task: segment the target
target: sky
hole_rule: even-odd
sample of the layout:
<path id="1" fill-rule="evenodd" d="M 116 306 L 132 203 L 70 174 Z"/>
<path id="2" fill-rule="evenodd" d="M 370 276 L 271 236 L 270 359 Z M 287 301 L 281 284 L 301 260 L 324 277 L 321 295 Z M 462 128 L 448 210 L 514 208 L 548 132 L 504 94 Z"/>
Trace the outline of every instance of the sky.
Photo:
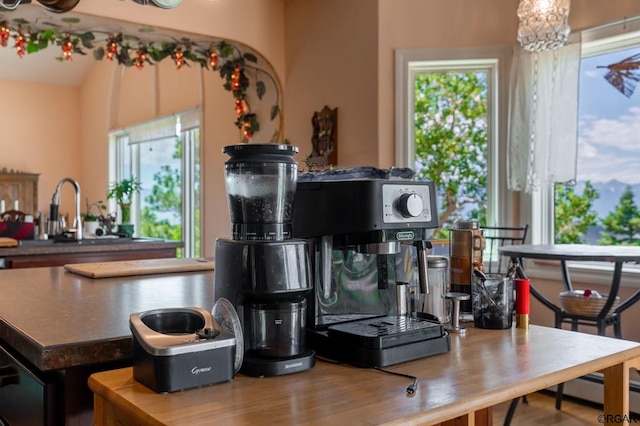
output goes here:
<path id="1" fill-rule="evenodd" d="M 580 76 L 578 168 L 577 181 L 607 182 L 613 179 L 630 184 L 640 183 L 640 83 L 632 96 L 628 99 L 603 77 L 609 70 L 597 67 L 617 63 L 640 52 L 640 48 L 631 48 L 608 54 L 583 59 L 581 63 Z"/>

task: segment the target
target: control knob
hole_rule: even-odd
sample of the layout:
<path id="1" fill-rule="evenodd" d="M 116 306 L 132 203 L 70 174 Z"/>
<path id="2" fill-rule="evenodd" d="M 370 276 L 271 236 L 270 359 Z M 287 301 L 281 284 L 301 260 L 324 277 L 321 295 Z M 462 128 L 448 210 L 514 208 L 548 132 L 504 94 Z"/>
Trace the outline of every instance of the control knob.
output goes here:
<path id="1" fill-rule="evenodd" d="M 406 218 L 414 217 L 418 217 L 422 212 L 424 207 L 422 197 L 415 193 L 404 193 L 397 201 L 397 209 L 402 216 Z"/>

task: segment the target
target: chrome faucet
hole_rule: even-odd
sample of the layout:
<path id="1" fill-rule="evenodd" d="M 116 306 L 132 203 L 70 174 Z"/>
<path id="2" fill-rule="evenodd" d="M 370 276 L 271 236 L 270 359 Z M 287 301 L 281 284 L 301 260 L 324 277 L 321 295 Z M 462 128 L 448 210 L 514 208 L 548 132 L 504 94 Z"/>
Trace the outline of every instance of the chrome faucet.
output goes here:
<path id="1" fill-rule="evenodd" d="M 73 228 L 76 240 L 81 240 L 83 239 L 80 204 L 81 196 L 81 190 L 78 182 L 70 178 L 63 178 L 57 185 L 50 204 L 49 227 L 49 234 L 53 235 L 57 234 L 58 212 L 60 202 L 62 186 L 66 183 L 70 183 L 75 189 L 75 213 L 73 225 Z"/>

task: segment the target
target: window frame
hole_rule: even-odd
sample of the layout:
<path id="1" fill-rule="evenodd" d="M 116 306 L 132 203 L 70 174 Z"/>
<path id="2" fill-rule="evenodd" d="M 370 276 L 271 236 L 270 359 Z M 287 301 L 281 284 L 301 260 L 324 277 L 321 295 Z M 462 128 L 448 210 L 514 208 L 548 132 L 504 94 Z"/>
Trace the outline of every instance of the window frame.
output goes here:
<path id="1" fill-rule="evenodd" d="M 200 200 L 194 200 L 195 184 L 193 180 L 196 172 L 189 167 L 194 161 L 202 166 L 202 140 L 197 141 L 197 148 L 194 135 L 196 131 L 202 138 L 202 119 L 200 110 L 188 110 L 171 115 L 176 118 L 176 133 L 175 137 L 181 139 L 183 152 L 181 157 L 182 173 L 182 195 L 181 212 L 182 238 L 184 245 L 182 249 L 182 257 L 199 257 L 202 253 L 196 253 L 195 216 L 195 210 L 202 205 L 202 193 L 200 193 Z M 109 137 L 109 183 L 132 175 L 139 176 L 140 156 L 139 150 L 131 147 L 138 147 L 143 143 L 152 141 L 141 140 L 133 142 L 129 141 L 129 133 L 136 125 L 110 132 Z M 139 229 L 141 217 L 139 194 L 135 194 L 132 198 L 132 221 L 137 229 Z M 180 117 L 185 117 L 189 121 L 193 121 L 194 116 L 198 117 L 197 126 L 190 122 L 188 127 L 181 125 Z M 114 200 L 109 200 L 109 211 L 116 211 L 117 207 Z M 140 124 L 140 126 L 167 118 L 167 117 L 150 120 Z M 202 249 L 202 235 L 200 235 L 200 252 Z M 161 136 L 158 140 L 165 139 L 172 136 Z M 202 189 L 202 181 L 198 185 Z M 130 155 L 125 152 L 128 148 Z M 202 230 L 202 223 L 199 228 Z"/>
<path id="2" fill-rule="evenodd" d="M 488 136 L 487 217 L 487 226 L 507 225 L 520 222 L 520 218 L 515 218 L 510 212 L 516 211 L 513 204 L 517 201 L 506 185 L 507 160 L 508 85 L 512 46 L 497 46 L 493 47 L 444 49 L 437 48 L 397 49 L 395 53 L 395 164 L 399 167 L 414 167 L 414 137 L 413 120 L 408 120 L 414 113 L 414 103 L 413 83 L 415 74 L 428 71 L 467 71 L 480 70 L 488 72 L 489 93 L 487 118 L 488 124 Z"/>

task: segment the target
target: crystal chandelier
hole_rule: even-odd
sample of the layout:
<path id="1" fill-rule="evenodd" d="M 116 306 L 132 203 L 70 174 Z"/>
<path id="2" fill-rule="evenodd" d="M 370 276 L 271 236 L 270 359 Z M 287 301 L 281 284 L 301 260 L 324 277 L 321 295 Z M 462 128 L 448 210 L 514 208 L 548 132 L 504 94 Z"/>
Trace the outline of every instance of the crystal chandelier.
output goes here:
<path id="1" fill-rule="evenodd" d="M 570 0 L 520 0 L 517 13 L 519 20 L 517 39 L 525 50 L 536 52 L 555 49 L 565 44 L 569 38 L 570 30 L 568 22 L 568 18 L 570 7 Z"/>

